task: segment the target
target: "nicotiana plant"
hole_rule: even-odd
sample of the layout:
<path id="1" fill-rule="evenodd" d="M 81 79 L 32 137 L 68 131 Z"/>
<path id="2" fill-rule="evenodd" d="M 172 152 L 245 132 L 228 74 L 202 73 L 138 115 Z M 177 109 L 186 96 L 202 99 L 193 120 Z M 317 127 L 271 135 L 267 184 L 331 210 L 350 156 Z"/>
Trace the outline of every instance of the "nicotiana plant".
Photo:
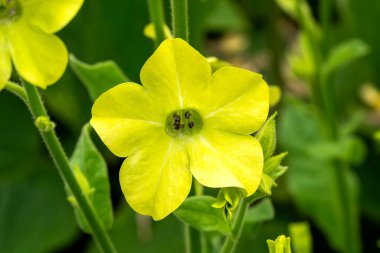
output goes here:
<path id="1" fill-rule="evenodd" d="M 92 109 L 91 125 L 108 148 L 117 156 L 125 158 L 120 170 L 120 185 L 127 202 L 137 213 L 152 216 L 154 220 L 160 220 L 173 213 L 185 224 L 186 252 L 233 252 L 238 242 L 245 222 L 256 222 L 264 219 L 254 213 L 264 207 L 264 213 L 271 215 L 271 205 L 257 200 L 270 196 L 272 187 L 276 186 L 276 179 L 288 169 L 280 164 L 286 153 L 275 154 L 276 142 L 276 112 L 268 118 L 270 106 L 278 102 L 281 93 L 277 87 L 269 87 L 260 74 L 232 66 L 215 58 L 205 58 L 188 43 L 187 0 L 171 1 L 172 10 L 173 32 L 163 22 L 163 10 L 161 0 L 149 0 L 152 23 L 147 29 L 157 48 L 141 70 L 141 85 L 133 82 L 127 82 L 116 65 L 103 65 L 92 69 L 72 56 L 71 61 L 74 70 L 85 84 L 93 98 L 97 98 Z M 68 53 L 64 44 L 54 33 L 60 30 L 75 16 L 82 4 L 82 0 L 1 0 L 0 5 L 0 88 L 5 88 L 23 99 L 35 119 L 35 123 L 62 177 L 70 201 L 75 209 L 79 224 L 84 231 L 92 234 L 102 252 L 117 252 L 107 232 L 112 225 L 113 219 L 108 178 L 104 160 L 89 136 L 90 125 L 85 125 L 72 157 L 68 159 L 55 132 L 55 124 L 50 119 L 37 87 L 44 88 L 53 84 L 62 76 L 68 62 Z M 280 235 L 275 241 L 268 240 L 269 252 L 290 252 L 290 239 Z M 113 80 L 120 80 L 119 85 L 95 86 L 93 80 L 112 75 Z M 201 239 L 200 249 L 195 249 L 190 239 L 190 230 L 196 229 Z M 204 187 L 220 189 L 217 196 L 206 195 Z M 11 81 L 12 61 L 14 65 L 19 81 Z M 219 243 L 211 243 L 209 232 L 213 232 Z"/>

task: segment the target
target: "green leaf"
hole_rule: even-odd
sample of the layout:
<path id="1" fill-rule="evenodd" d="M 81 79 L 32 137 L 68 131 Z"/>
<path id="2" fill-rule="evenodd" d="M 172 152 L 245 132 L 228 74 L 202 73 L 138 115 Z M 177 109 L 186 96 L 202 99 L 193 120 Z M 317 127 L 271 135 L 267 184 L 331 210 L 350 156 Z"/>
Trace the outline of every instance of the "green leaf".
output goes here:
<path id="1" fill-rule="evenodd" d="M 312 238 L 309 224 L 306 222 L 299 222 L 295 223 L 291 223 L 289 224 L 290 236 L 292 239 L 292 244 L 293 248 L 296 253 L 300 252 L 305 253 L 312 253 Z"/>
<path id="2" fill-rule="evenodd" d="M 128 79 L 122 71 L 115 62 L 111 61 L 106 61 L 97 63 L 93 65 L 90 65 L 80 61 L 74 55 L 70 55 L 70 65 L 72 69 L 87 89 L 93 101 L 104 92 L 118 84 L 128 81 Z"/>
<path id="3" fill-rule="evenodd" d="M 206 196 L 195 196 L 187 198 L 184 202 L 174 213 L 177 217 L 185 223 L 189 225 L 202 231 L 217 231 L 221 233 L 226 234 L 230 233 L 230 229 L 226 221 L 222 210 L 211 206 L 217 201 L 214 197 Z"/>
<path id="4" fill-rule="evenodd" d="M 70 162 L 77 179 L 81 186 L 84 194 L 89 198 L 98 217 L 101 221 L 104 228 L 108 229 L 112 226 L 113 216 L 110 194 L 110 190 L 107 172 L 107 167 L 103 158 L 95 146 L 91 139 L 89 131 L 90 131 L 90 127 L 87 123 L 83 128 Z M 87 232 L 90 232 L 88 225 L 82 214 L 75 204 L 75 199 L 71 193 L 69 198 L 74 205 L 78 221 L 82 229 Z"/>
<path id="5" fill-rule="evenodd" d="M 361 40 L 357 39 L 351 39 L 351 40 L 344 42 L 332 49 L 323 67 L 322 73 L 325 78 L 343 66 L 349 64 L 359 58 L 365 55 L 369 52 L 369 48 L 366 43 Z"/>
<path id="6" fill-rule="evenodd" d="M 264 125 L 257 134 L 256 137 L 259 141 L 262 147 L 264 155 L 265 160 L 269 158 L 274 152 L 276 147 L 276 124 L 275 119 L 278 113 L 274 113 L 265 123 Z"/>
<path id="7" fill-rule="evenodd" d="M 246 215 L 245 222 L 248 223 L 257 223 L 266 221 L 271 220 L 273 219 L 275 214 L 271 199 L 269 198 L 265 198 L 253 207 L 249 209 Z"/>

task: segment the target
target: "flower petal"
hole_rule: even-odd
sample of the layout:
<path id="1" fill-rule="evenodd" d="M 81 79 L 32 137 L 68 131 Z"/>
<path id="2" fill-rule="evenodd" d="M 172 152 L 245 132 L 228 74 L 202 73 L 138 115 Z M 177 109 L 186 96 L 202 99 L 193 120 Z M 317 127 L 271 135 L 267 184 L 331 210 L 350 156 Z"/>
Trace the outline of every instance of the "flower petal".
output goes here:
<path id="1" fill-rule="evenodd" d="M 152 145 L 151 141 L 162 135 L 166 135 L 164 127 L 164 123 L 166 119 L 166 115 L 162 112 L 153 97 L 140 85 L 133 83 L 125 83 L 114 87 L 101 95 L 95 102 L 92 109 L 92 115 L 91 124 L 94 128 L 102 140 L 113 153 L 118 156 L 125 157 L 130 155 L 138 149 L 147 145 Z"/>
<path id="2" fill-rule="evenodd" d="M 198 52 L 182 39 L 167 39 L 160 45 L 154 53 L 147 61 L 143 67 L 140 76 L 142 84 L 151 92 L 162 99 L 162 106 L 167 107 L 167 114 L 182 108 L 198 108 L 198 96 L 208 85 L 211 74 L 211 67 L 205 58 Z"/>
<path id="3" fill-rule="evenodd" d="M 234 187 L 238 187 L 244 189 L 248 196 L 254 193 L 260 184 L 263 168 L 263 153 L 260 144 L 254 137 L 234 134 L 212 129 L 204 130 L 202 134 L 196 137 L 187 145 L 190 158 L 190 169 L 194 177 L 202 184 L 206 186 L 215 188 Z"/>
<path id="4" fill-rule="evenodd" d="M 48 0 L 50 1 L 42 0 L 20 0 L 22 7 L 22 13 L 23 17 L 31 23 L 37 26 L 47 33 L 54 33 L 60 30 L 65 26 L 72 20 L 79 10 L 83 4 L 84 0 Z"/>
<path id="5" fill-rule="evenodd" d="M 68 61 L 68 52 L 63 42 L 59 38 L 54 35 L 48 35 L 36 27 L 30 25 L 21 19 L 20 19 L 7 28 L 7 33 L 10 44 L 10 52 L 17 70 L 22 77 L 29 82 L 42 88 L 46 88 L 47 86 L 56 82 L 63 74 L 66 68 Z"/>
<path id="6" fill-rule="evenodd" d="M 5 39 L 2 32 L 0 30 L 0 90 L 2 90 L 5 86 L 11 75 L 12 71 L 11 59 L 8 50 Z"/>
<path id="7" fill-rule="evenodd" d="M 259 74 L 238 68 L 230 67 L 224 67 L 214 73 L 211 79 L 210 87 L 204 94 L 205 98 L 203 100 L 206 104 L 202 107 L 208 109 L 205 113 L 205 121 L 208 127 L 215 128 L 220 128 L 224 130 L 242 134 L 250 134 L 258 130 L 263 124 L 267 117 L 269 109 L 269 91 L 268 86 Z"/>
<path id="8" fill-rule="evenodd" d="M 128 203 L 135 211 L 145 215 L 151 215 L 155 221 L 162 219 L 178 208 L 188 195 L 191 187 L 192 177 L 189 168 L 189 159 L 184 145 L 178 141 L 163 135 L 162 138 L 156 140 L 155 144 L 140 150 L 126 159 L 123 164 L 120 173 L 120 181 L 123 192 Z"/>

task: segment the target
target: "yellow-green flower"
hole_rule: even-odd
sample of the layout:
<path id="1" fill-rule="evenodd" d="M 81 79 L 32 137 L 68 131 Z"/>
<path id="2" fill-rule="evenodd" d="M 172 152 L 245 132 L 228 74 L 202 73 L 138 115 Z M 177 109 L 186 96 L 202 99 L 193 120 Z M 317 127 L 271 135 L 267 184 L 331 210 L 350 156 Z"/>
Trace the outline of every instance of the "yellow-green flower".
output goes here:
<path id="1" fill-rule="evenodd" d="M 186 198 L 190 190 L 193 176 L 203 185 L 216 188 L 233 187 L 241 188 L 244 195 L 251 195 L 256 191 L 261 179 L 263 167 L 263 153 L 259 142 L 250 135 L 260 128 L 267 117 L 269 105 L 269 94 L 268 87 L 261 75 L 242 69 L 231 67 L 221 68 L 212 75 L 210 65 L 203 56 L 181 39 L 166 39 L 142 67 L 140 78 L 143 86 L 130 82 L 118 85 L 101 95 L 96 101 L 92 109 L 92 125 L 103 141 L 114 154 L 121 157 L 128 157 L 121 166 L 120 177 L 121 187 L 127 201 L 132 208 L 141 214 L 150 215 L 156 220 L 162 219 L 176 209 Z"/>
<path id="2" fill-rule="evenodd" d="M 283 235 L 280 236 L 279 235 L 275 241 L 271 240 L 267 240 L 267 242 L 269 249 L 269 253 L 291 253 L 290 237 L 287 237 Z"/>
<path id="3" fill-rule="evenodd" d="M 0 91 L 4 86 L 11 76 L 12 68 L 12 59 L 15 67 L 22 78 L 31 83 L 42 88 L 54 83 L 61 77 L 67 65 L 68 59 L 68 53 L 64 44 L 54 33 L 62 29 L 75 15 L 83 3 L 83 0 L 0 0 Z"/>

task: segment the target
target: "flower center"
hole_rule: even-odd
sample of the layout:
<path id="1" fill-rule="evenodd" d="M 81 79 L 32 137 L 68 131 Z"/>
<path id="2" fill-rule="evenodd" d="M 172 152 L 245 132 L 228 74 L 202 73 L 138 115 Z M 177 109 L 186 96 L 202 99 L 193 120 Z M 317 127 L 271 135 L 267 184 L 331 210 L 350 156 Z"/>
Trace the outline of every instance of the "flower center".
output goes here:
<path id="1" fill-rule="evenodd" d="M 21 7 L 18 1 L 19 0 L 0 0 L 0 25 L 3 24 L 8 23 L 17 19 L 21 14 Z"/>
<path id="2" fill-rule="evenodd" d="M 187 135 L 188 136 L 199 133 L 203 126 L 203 121 L 199 113 L 192 109 L 182 109 L 184 110 L 179 110 L 172 113 L 168 115 L 166 122 L 166 130 L 169 135 L 174 137 Z"/>

